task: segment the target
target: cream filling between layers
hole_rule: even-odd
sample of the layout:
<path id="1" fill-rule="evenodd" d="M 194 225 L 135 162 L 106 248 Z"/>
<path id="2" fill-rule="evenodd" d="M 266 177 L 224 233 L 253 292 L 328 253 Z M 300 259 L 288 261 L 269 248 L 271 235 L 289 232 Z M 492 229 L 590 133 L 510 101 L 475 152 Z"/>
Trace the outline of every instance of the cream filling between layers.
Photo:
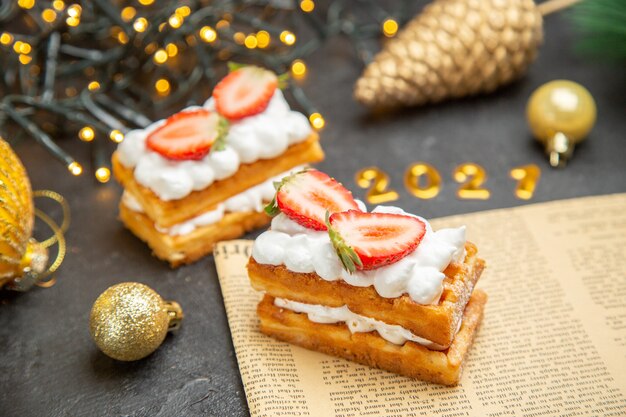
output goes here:
<path id="1" fill-rule="evenodd" d="M 254 242 L 252 256 L 259 264 L 283 265 L 289 270 L 296 273 L 315 273 L 321 278 L 327 281 L 343 280 L 350 285 L 360 287 L 373 286 L 380 296 L 386 298 L 397 298 L 407 293 L 413 301 L 423 305 L 438 303 L 443 290 L 444 271 L 451 262 L 463 262 L 465 255 L 465 227 L 442 229 L 434 232 L 426 219 L 420 218 L 426 226 L 426 232 L 417 248 L 411 253 L 393 264 L 372 270 L 350 273 L 343 269 L 340 261 L 327 233 L 305 228 L 281 213 L 272 220 L 271 229 L 261 234 Z M 396 207 L 386 206 L 377 206 L 373 212 L 402 214 L 417 217 Z M 359 202 L 364 212 L 365 207 Z"/>
<path id="2" fill-rule="evenodd" d="M 273 183 L 292 173 L 302 170 L 305 166 L 300 166 L 294 168 L 275 177 L 269 179 L 234 196 L 217 205 L 216 209 L 205 212 L 198 216 L 166 228 L 161 227 L 155 224 L 155 229 L 161 233 L 167 234 L 171 236 L 177 236 L 189 234 L 200 227 L 214 224 L 222 220 L 226 213 L 233 212 L 262 212 L 267 202 L 271 201 L 275 193 L 275 189 Z M 130 210 L 140 213 L 144 213 L 145 211 L 140 202 L 129 192 L 125 190 L 122 196 L 122 203 Z"/>
<path id="3" fill-rule="evenodd" d="M 344 323 L 352 333 L 364 333 L 376 331 L 382 338 L 391 343 L 398 345 L 402 345 L 409 340 L 432 350 L 445 350 L 447 347 L 441 345 L 417 336 L 407 329 L 398 325 L 391 325 L 378 320 L 357 314 L 351 311 L 347 306 L 337 307 L 330 307 L 321 305 L 307 304 L 280 298 L 275 298 L 274 302 L 275 306 L 293 311 L 299 313 L 305 313 L 310 321 L 317 323 L 325 324 Z"/>

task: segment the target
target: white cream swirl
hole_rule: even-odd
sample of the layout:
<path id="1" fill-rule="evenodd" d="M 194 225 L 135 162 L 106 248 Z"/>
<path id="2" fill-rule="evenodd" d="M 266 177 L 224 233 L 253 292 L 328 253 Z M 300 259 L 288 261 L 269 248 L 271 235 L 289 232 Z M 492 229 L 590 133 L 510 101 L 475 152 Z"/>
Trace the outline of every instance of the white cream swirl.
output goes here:
<path id="1" fill-rule="evenodd" d="M 281 213 L 272 220 L 271 229 L 261 234 L 253 244 L 252 257 L 260 264 L 283 265 L 291 271 L 301 273 L 314 272 L 323 279 L 329 281 L 342 280 L 351 285 L 361 287 L 373 286 L 379 295 L 386 298 L 395 298 L 405 294 L 419 304 L 430 304 L 437 303 L 443 289 L 444 270 L 452 262 L 461 262 L 465 256 L 465 227 L 433 231 L 426 219 L 420 218 L 426 225 L 426 233 L 415 251 L 393 264 L 372 270 L 355 272 L 351 274 L 342 268 L 341 263 L 331 243 L 327 233 L 304 228 Z M 396 207 L 378 206 L 372 211 L 411 215 Z"/>
<path id="2" fill-rule="evenodd" d="M 306 117 L 299 112 L 291 111 L 281 91 L 277 89 L 266 109 L 261 113 L 235 122 L 231 122 L 224 150 L 211 152 L 201 160 L 178 161 L 170 160 L 147 148 L 145 142 L 149 133 L 163 124 L 164 120 L 158 121 L 144 129 L 130 131 L 126 135 L 125 139 L 118 147 L 119 161 L 128 168 L 133 168 L 136 181 L 155 192 L 160 199 L 166 201 L 184 198 L 193 191 L 204 189 L 214 182 L 231 176 L 238 170 L 241 163 L 251 163 L 261 159 L 269 159 L 281 155 L 291 145 L 305 140 L 311 134 L 311 127 Z M 204 108 L 214 109 L 212 97 L 205 103 Z M 201 107 L 191 106 L 181 112 L 193 111 Z"/>
<path id="3" fill-rule="evenodd" d="M 376 331 L 384 339 L 391 343 L 398 345 L 402 345 L 407 341 L 412 341 L 433 350 L 444 350 L 446 347 L 415 335 L 409 330 L 399 325 L 393 325 L 371 318 L 354 313 L 347 306 L 337 307 L 330 307 L 321 305 L 307 304 L 280 298 L 275 298 L 274 303 L 277 307 L 284 308 L 299 313 L 305 313 L 310 321 L 324 324 L 345 323 L 351 333 L 364 333 Z"/>
<path id="4" fill-rule="evenodd" d="M 271 178 L 232 197 L 217 205 L 215 209 L 205 212 L 200 215 L 185 221 L 166 228 L 155 225 L 155 227 L 159 232 L 173 236 L 185 235 L 191 233 L 198 228 L 204 226 L 216 223 L 223 219 L 226 213 L 243 212 L 262 212 L 266 204 L 274 198 L 275 190 L 273 185 L 274 181 L 278 181 L 285 176 L 303 169 L 303 166 L 299 166 L 278 176 Z M 128 191 L 124 191 L 122 195 L 122 203 L 131 210 L 143 214 L 144 210 L 139 201 Z"/>

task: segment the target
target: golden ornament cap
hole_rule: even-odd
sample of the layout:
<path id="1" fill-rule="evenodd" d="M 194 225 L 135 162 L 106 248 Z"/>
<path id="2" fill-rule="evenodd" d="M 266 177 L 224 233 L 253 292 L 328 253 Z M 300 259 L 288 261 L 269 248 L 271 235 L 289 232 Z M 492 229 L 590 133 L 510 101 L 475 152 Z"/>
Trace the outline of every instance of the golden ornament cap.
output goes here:
<path id="1" fill-rule="evenodd" d="M 536 140 L 544 144 L 546 153 L 549 157 L 550 165 L 554 167 L 564 167 L 572 155 L 575 145 L 586 139 L 596 120 L 596 104 L 589 91 L 580 84 L 566 80 L 555 80 L 541 86 L 533 92 L 528 102 L 526 112 L 529 126 Z"/>
<path id="2" fill-rule="evenodd" d="M 152 289 L 146 285 L 134 282 L 124 282 L 108 288 L 95 301 L 90 314 L 90 333 L 98 348 L 109 357 L 122 361 L 132 361 L 144 358 L 154 352 L 162 343 L 166 336 L 167 332 L 178 328 L 184 316 L 180 305 L 173 301 L 165 301 Z"/>

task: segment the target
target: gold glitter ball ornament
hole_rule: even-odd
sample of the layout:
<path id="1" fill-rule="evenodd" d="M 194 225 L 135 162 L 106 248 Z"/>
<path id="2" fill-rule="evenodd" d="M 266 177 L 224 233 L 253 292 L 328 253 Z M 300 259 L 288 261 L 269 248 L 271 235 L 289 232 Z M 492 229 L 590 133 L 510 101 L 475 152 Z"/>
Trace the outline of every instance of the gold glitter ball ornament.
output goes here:
<path id="1" fill-rule="evenodd" d="M 113 286 L 104 291 L 97 299 L 92 308 L 90 318 L 90 332 L 96 344 L 104 353 L 112 358 L 122 361 L 132 361 L 144 358 L 156 350 L 162 343 L 166 336 L 167 332 L 178 328 L 183 317 L 182 309 L 176 302 L 163 300 L 154 290 L 143 284 L 132 282 L 125 282 Z"/>
<path id="2" fill-rule="evenodd" d="M 595 124 L 596 118 L 596 104 L 589 91 L 579 84 L 571 81 L 563 80 L 555 80 L 541 86 L 532 93 L 527 105 L 527 118 L 529 126 L 536 140 L 543 144 L 552 167 L 564 167 L 572 155 L 575 145 L 585 139 Z"/>
<path id="3" fill-rule="evenodd" d="M 355 85 L 355 98 L 364 105 L 374 108 L 393 108 L 418 105 L 483 93 L 488 93 L 523 76 L 536 56 L 543 37 L 542 16 L 532 0 L 436 0 L 424 8 L 423 12 L 408 22 L 395 38 L 390 39 L 367 67 Z"/>
<path id="4" fill-rule="evenodd" d="M 21 162 L 8 143 L 0 137 L 0 288 L 6 285 L 9 289 L 25 290 L 31 287 L 38 279 L 38 275 L 44 272 L 48 259 L 47 250 L 32 238 L 34 218 L 34 209 L 32 192 L 30 182 L 25 169 Z"/>

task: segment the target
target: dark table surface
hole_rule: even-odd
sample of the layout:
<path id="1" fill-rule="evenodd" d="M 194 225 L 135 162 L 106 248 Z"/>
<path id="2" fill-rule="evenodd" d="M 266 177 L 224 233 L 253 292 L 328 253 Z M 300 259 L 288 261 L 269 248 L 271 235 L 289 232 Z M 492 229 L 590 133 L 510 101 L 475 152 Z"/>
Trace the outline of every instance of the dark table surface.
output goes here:
<path id="1" fill-rule="evenodd" d="M 121 188 L 112 182 L 103 186 L 97 185 L 90 174 L 75 178 L 32 141 L 24 141 L 15 146 L 30 175 L 34 189 L 53 189 L 68 198 L 72 211 L 72 223 L 67 235 L 68 253 L 55 286 L 22 294 L 0 293 L 0 416 L 173 416 L 178 415 L 247 416 L 248 412 L 212 257 L 175 270 L 151 256 L 148 248 L 121 226 L 116 217 Z M 575 35 L 564 16 L 550 16 L 545 23 L 545 41 L 539 57 L 523 80 L 489 96 L 464 100 L 373 118 L 352 100 L 352 87 L 360 70 L 347 42 L 332 42 L 309 59 L 309 74 L 303 86 L 327 120 L 322 136 L 327 159 L 318 166 L 339 179 L 363 199 L 365 191 L 355 187 L 354 174 L 360 168 L 374 164 L 390 174 L 392 187 L 401 194 L 396 204 L 428 218 L 565 198 L 626 191 L 626 138 L 624 134 L 626 78 L 622 69 L 582 58 L 571 51 Z M 166 298 L 177 300 L 187 314 L 179 333 L 169 336 L 158 351 L 146 359 L 131 363 L 117 362 L 100 353 L 89 337 L 88 318 L 92 303 L 105 288 L 125 280 L 146 283 Z M 598 103 L 598 122 L 588 140 L 577 149 L 574 158 L 565 170 L 551 170 L 539 146 L 531 140 L 523 113 L 530 93 L 542 83 L 560 78 L 578 81 L 589 89 Z M 421 160 L 436 166 L 443 178 L 443 189 L 435 199 L 421 201 L 408 193 L 401 182 L 408 164 Z M 456 165 L 469 161 L 485 166 L 489 178 L 485 186 L 491 190 L 491 198 L 485 201 L 460 200 L 454 195 L 458 186 L 450 175 Z M 509 178 L 510 168 L 531 163 L 541 166 L 542 174 L 535 195 L 529 202 L 516 199 L 513 193 L 515 182 Z M 84 161 L 87 157 L 86 146 L 75 139 L 65 141 L 63 145 Z"/>

